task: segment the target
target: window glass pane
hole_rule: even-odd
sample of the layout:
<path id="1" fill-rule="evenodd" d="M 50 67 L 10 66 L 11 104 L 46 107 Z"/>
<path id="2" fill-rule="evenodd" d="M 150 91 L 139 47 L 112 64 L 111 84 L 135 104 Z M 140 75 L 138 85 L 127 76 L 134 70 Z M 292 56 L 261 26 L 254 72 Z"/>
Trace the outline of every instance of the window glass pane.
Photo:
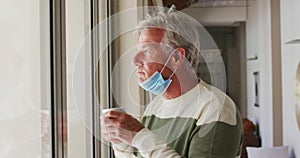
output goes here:
<path id="1" fill-rule="evenodd" d="M 15 0 L 13 1 L 1 1 L 0 10 L 0 20 L 1 24 L 0 31 L 0 41 L 1 45 L 0 50 L 0 61 L 1 65 L 0 70 L 0 124 L 1 128 L 0 133 L 0 158 L 15 158 L 19 157 L 26 158 L 36 158 L 41 157 L 46 158 L 51 157 L 50 120 L 49 110 L 50 108 L 50 54 L 49 5 L 49 1 L 45 0 L 35 1 L 37 0 Z"/>
<path id="2" fill-rule="evenodd" d="M 91 59 L 91 52 L 89 48 L 82 47 L 82 43 L 91 29 L 90 22 L 91 17 L 90 16 L 90 0 L 66 0 L 66 32 L 67 70 L 67 103 L 68 111 L 67 115 L 68 125 L 68 146 L 66 149 L 68 153 L 68 157 L 73 158 L 87 158 L 92 157 L 92 135 L 90 131 L 91 111 L 85 107 L 90 107 L 91 101 L 91 67 L 90 63 Z M 80 50 L 84 50 L 80 55 Z"/>

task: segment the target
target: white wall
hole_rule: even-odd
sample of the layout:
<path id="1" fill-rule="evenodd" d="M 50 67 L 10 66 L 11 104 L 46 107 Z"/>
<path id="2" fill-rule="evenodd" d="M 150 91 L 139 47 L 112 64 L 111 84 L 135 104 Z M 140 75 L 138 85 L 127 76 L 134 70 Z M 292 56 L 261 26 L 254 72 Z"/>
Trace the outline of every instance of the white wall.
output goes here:
<path id="1" fill-rule="evenodd" d="M 248 118 L 256 123 L 258 123 L 260 128 L 260 134 L 262 141 L 262 146 L 269 147 L 273 146 L 273 109 L 272 104 L 272 76 L 271 39 L 270 14 L 270 7 L 269 0 L 254 0 L 249 2 L 248 11 L 248 18 L 246 22 L 246 38 L 247 44 L 246 48 L 247 60 L 247 72 L 248 106 Z M 254 83 L 253 72 L 259 71 L 260 75 L 259 100 L 260 108 L 254 107 L 254 93 L 255 95 L 254 87 Z M 254 60 L 255 56 L 259 59 Z"/>
<path id="2" fill-rule="evenodd" d="M 293 151 L 296 157 L 300 157 L 300 130 L 297 123 L 296 117 L 296 113 L 295 94 L 294 95 L 295 89 L 295 85 L 296 73 L 298 65 L 300 62 L 300 46 L 298 45 L 287 45 L 283 44 L 282 50 L 283 50 L 282 66 L 283 72 L 283 125 L 283 141 L 284 145 L 287 145 L 291 147 L 291 152 Z"/>
<path id="3" fill-rule="evenodd" d="M 45 1 L 33 0 L 16 0 L 14 1 L 1 1 L 0 10 L 0 64 L 1 62 L 0 72 L 0 157 L 7 158 L 14 158 L 18 157 L 29 158 L 45 157 L 42 146 L 43 145 L 41 124 L 42 120 L 41 110 L 47 110 L 49 107 L 49 97 L 45 91 L 49 91 L 49 82 L 41 80 L 46 78 L 44 75 L 48 77 L 50 72 L 49 67 L 50 60 L 49 56 L 49 12 L 48 8 L 49 3 L 45 3 Z M 40 59 L 43 57 L 49 57 L 46 59 Z M 49 119 L 45 121 L 49 123 Z M 41 83 L 45 84 L 42 87 Z"/>
<path id="4" fill-rule="evenodd" d="M 296 70 L 300 61 L 300 44 L 287 44 L 285 43 L 296 39 L 300 39 L 300 32 L 299 30 L 300 26 L 300 22 L 298 19 L 299 14 L 300 16 L 300 11 L 298 7 L 300 6 L 300 1 L 296 0 L 286 0 L 281 2 L 281 17 L 282 53 L 282 68 L 283 74 L 282 78 L 283 82 L 283 141 L 284 145 L 287 145 L 291 147 L 290 153 L 296 157 L 300 157 L 300 130 L 298 127 L 296 120 L 296 114 L 295 110 L 296 108 L 294 95 L 295 87 Z"/>

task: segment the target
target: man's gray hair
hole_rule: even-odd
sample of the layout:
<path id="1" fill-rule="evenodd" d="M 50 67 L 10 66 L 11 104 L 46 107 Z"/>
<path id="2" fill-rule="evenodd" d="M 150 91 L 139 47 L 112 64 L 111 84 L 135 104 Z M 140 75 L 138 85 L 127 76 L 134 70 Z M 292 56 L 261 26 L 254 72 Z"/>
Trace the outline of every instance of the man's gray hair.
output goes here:
<path id="1" fill-rule="evenodd" d="M 164 37 L 162 42 L 169 45 L 174 48 L 181 47 L 185 49 L 186 53 L 185 57 L 189 62 L 194 69 L 198 77 L 200 77 L 198 73 L 199 73 L 199 64 L 204 65 L 199 62 L 203 62 L 203 58 L 200 52 L 200 35 L 199 28 L 202 27 L 199 23 L 190 17 L 180 12 L 174 11 L 169 13 L 165 13 L 159 12 L 154 16 L 140 22 L 136 30 L 138 37 L 142 31 L 148 29 L 154 28 L 166 30 L 165 31 Z"/>

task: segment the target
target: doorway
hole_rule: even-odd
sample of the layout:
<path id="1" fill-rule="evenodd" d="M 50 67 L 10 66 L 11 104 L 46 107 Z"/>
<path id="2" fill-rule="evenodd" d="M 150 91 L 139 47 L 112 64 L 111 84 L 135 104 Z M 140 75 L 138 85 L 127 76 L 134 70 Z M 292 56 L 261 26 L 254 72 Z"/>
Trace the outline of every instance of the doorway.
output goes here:
<path id="1" fill-rule="evenodd" d="M 222 26 L 215 27 L 211 26 L 206 28 L 209 33 L 214 40 L 219 50 L 221 50 L 221 54 L 223 59 L 226 72 L 226 92 L 233 100 L 236 104 L 241 113 L 242 117 L 246 117 L 247 111 L 246 102 L 247 104 L 246 95 L 246 75 L 245 68 L 246 70 L 245 49 L 245 23 L 240 23 L 236 26 L 228 26 L 224 27 Z"/>

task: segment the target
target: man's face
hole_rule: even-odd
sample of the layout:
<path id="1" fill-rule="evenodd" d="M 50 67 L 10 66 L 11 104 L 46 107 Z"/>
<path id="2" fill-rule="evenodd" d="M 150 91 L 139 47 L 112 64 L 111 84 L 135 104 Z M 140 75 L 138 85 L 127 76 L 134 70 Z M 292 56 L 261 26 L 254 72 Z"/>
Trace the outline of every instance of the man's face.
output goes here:
<path id="1" fill-rule="evenodd" d="M 142 82 L 147 79 L 154 73 L 157 71 L 160 72 L 163 67 L 165 63 L 167 58 L 166 53 L 162 52 L 162 47 L 164 46 L 160 43 L 164 35 L 164 30 L 160 29 L 148 29 L 143 31 L 142 31 L 139 37 L 138 44 L 138 49 L 137 53 L 133 59 L 133 64 L 138 67 L 137 68 L 138 83 Z"/>

